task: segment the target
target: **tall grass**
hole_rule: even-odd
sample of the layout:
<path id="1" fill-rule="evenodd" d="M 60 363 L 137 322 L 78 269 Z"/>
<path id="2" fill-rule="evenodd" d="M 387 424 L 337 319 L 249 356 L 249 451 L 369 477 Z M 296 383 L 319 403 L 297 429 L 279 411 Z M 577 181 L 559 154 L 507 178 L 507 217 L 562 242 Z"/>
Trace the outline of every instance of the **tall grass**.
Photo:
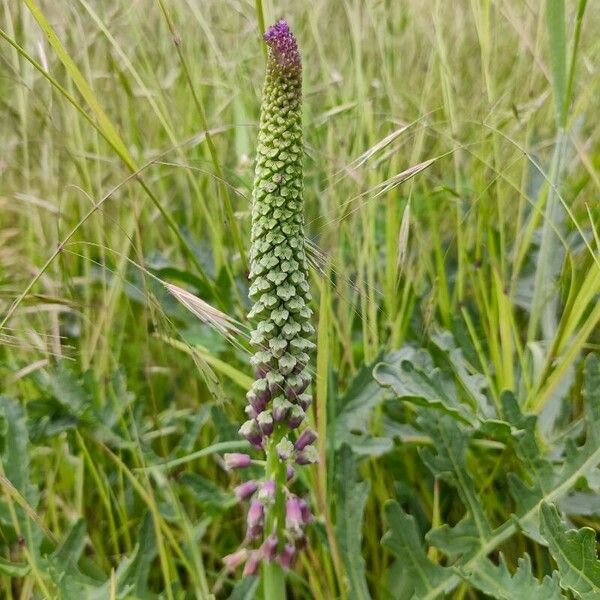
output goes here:
<path id="1" fill-rule="evenodd" d="M 502 392 L 512 390 L 522 409 L 539 417 L 541 447 L 553 447 L 566 431 L 580 428 L 582 356 L 600 350 L 600 139 L 599 10 L 583 1 L 342 2 L 150 1 L 117 2 L 5 0 L 1 4 L 0 365 L 2 395 L 17 400 L 24 412 L 2 417 L 3 469 L 26 473 L 38 491 L 27 491 L 1 472 L 0 549 L 0 598 L 53 598 L 55 582 L 45 561 L 27 548 L 31 536 L 20 525 L 40 529 L 46 555 L 65 537 L 85 549 L 77 565 L 84 576 L 106 582 L 103 598 L 125 597 L 126 562 L 163 598 L 201 598 L 252 597 L 256 581 L 241 582 L 224 570 L 220 558 L 238 546 L 244 515 L 230 495 L 231 478 L 222 470 L 221 453 L 241 448 L 234 428 L 241 420 L 248 380 L 247 259 L 254 152 L 264 60 L 260 29 L 284 15 L 294 26 L 304 57 L 305 198 L 317 335 L 315 429 L 319 431 L 320 465 L 301 481 L 321 517 L 312 534 L 316 541 L 287 580 L 291 598 L 402 598 L 390 583 L 398 563 L 380 541 L 385 532 L 384 503 L 394 497 L 413 509 L 421 530 L 460 520 L 454 493 L 442 477 L 423 477 L 422 453 L 433 441 L 411 421 L 415 409 L 401 401 L 385 408 L 366 381 L 373 365 L 407 344 L 445 356 L 432 341 L 441 329 L 451 332 L 470 375 L 477 373 L 492 405 L 503 407 Z M 475 486 L 487 513 L 503 523 L 513 507 L 496 479 L 514 463 L 508 448 L 482 439 L 469 457 L 469 467 L 480 471 Z M 201 322 L 164 287 L 167 283 L 189 291 L 232 320 L 234 329 Z M 554 563 L 521 534 L 496 546 L 513 562 L 527 551 L 540 578 Z M 337 438 L 356 433 L 370 449 L 342 458 Z M 8 430 L 30 437 L 10 463 L 6 462 Z M 367 411 L 342 426 L 339 414 L 354 400 Z M 463 579 L 448 593 L 455 598 L 482 597 Z M 572 519 L 598 531 L 598 509 Z M 345 486 L 365 505 L 339 507 Z M 449 562 L 434 544 L 428 557 L 439 566 Z M 365 519 L 342 526 L 344 509 Z M 366 588 L 352 577 L 366 566 Z M 477 464 L 477 456 L 491 447 L 492 457 Z"/>

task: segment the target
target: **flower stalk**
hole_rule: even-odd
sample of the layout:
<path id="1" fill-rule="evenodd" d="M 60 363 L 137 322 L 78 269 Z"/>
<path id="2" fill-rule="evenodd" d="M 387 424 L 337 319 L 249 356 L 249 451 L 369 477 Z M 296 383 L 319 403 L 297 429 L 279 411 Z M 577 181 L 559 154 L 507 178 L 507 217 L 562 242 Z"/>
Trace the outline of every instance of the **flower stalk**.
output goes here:
<path id="1" fill-rule="evenodd" d="M 245 556 L 245 573 L 255 573 L 262 561 L 264 598 L 285 598 L 285 570 L 291 568 L 298 553 L 306 545 L 305 528 L 312 518 L 308 504 L 291 491 L 296 467 L 317 462 L 317 453 L 313 445 L 317 435 L 305 426 L 306 413 L 313 399 L 308 391 L 312 379 L 309 368 L 310 351 L 314 350 L 311 302 L 304 237 L 301 104 L 302 98 L 302 68 L 297 43 L 286 22 L 280 21 L 267 30 L 264 36 L 268 51 L 258 142 L 252 209 L 252 242 L 250 254 L 250 297 L 254 304 L 248 316 L 254 325 L 250 340 L 256 351 L 251 359 L 256 379 L 247 395 L 246 419 L 239 431 L 254 448 L 264 453 L 265 469 L 263 481 L 247 481 L 235 488 L 239 500 L 249 501 L 248 527 L 244 549 L 255 548 L 244 554 L 234 554 L 236 566 Z M 225 462 L 231 468 L 247 466 L 251 460 L 243 455 L 231 455 Z"/>

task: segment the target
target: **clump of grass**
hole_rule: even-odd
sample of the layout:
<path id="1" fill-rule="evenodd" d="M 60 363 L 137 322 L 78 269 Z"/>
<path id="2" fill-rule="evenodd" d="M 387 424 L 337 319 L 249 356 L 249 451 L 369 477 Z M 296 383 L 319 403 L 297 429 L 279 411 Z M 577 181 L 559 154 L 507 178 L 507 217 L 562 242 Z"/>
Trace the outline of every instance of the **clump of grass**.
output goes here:
<path id="1" fill-rule="evenodd" d="M 593 535 L 599 531 L 597 469 L 600 462 L 597 397 L 600 308 L 599 210 L 598 43 L 599 13 L 583 0 L 575 2 L 396 2 L 227 3 L 217 2 L 100 3 L 27 0 L 2 5 L 1 43 L 0 342 L 0 598 L 252 598 L 284 588 L 281 572 L 262 578 L 230 571 L 221 560 L 238 561 L 273 539 L 265 456 L 237 434 L 246 394 L 260 379 L 248 363 L 255 353 L 276 371 L 269 339 L 258 328 L 271 312 L 246 325 L 258 288 L 249 303 L 245 239 L 252 238 L 255 142 L 265 46 L 261 24 L 287 14 L 304 51 L 303 157 L 307 276 L 316 330 L 301 337 L 316 342 L 313 399 L 302 425 L 318 432 L 316 469 L 297 468 L 290 490 L 316 509 L 307 546 L 286 576 L 287 595 L 296 600 L 495 597 L 524 598 L 595 597 L 599 592 Z M 251 524 L 264 532 L 244 546 L 248 515 L 238 500 L 255 487 L 266 505 L 252 509 Z M 277 430 L 264 415 L 260 439 L 273 440 Z M 285 531 L 265 551 L 281 555 Z M 285 526 L 283 511 L 272 510 L 273 519 Z"/>

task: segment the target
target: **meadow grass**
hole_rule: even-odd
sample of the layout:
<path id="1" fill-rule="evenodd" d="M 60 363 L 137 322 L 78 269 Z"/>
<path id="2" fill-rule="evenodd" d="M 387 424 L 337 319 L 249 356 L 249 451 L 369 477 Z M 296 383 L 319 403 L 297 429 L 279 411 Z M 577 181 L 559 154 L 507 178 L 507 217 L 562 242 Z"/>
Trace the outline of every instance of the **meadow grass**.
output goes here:
<path id="1" fill-rule="evenodd" d="M 104 598 L 121 598 L 119 564 L 133 554 L 152 591 L 164 598 L 227 598 L 239 577 L 224 570 L 220 559 L 242 541 L 244 512 L 236 504 L 219 456 L 244 445 L 236 435 L 252 374 L 249 367 L 247 273 L 253 162 L 265 58 L 260 30 L 283 15 L 292 24 L 302 50 L 304 68 L 305 198 L 317 338 L 314 421 L 322 461 L 301 481 L 319 514 L 311 545 L 287 583 L 291 598 L 366 598 L 345 557 L 356 540 L 339 526 L 336 420 L 360 373 L 405 344 L 431 349 L 435 332 L 450 331 L 463 353 L 469 374 L 478 373 L 493 406 L 502 406 L 502 391 L 513 390 L 522 409 L 540 416 L 541 446 L 551 447 L 568 421 L 576 430 L 582 413 L 580 390 L 582 356 L 600 350 L 600 72 L 600 12 L 594 2 L 547 3 L 532 0 L 287 2 L 135 0 L 128 2 L 5 0 L 1 4 L 0 365 L 2 394 L 26 408 L 29 440 L 21 466 L 38 490 L 27 494 L 1 472 L 0 548 L 8 566 L 0 569 L 0 598 L 57 598 L 47 566 L 27 550 L 28 531 L 19 531 L 19 510 L 42 531 L 47 553 L 83 518 L 85 525 L 79 569 L 89 578 L 107 579 Z M 413 507 L 422 531 L 462 517 L 447 481 L 423 476 L 421 450 L 433 444 L 421 431 L 392 429 L 388 410 L 378 403 L 368 415 L 370 435 L 393 440 L 394 449 L 357 455 L 361 483 L 370 482 L 359 539 L 372 598 L 401 598 L 389 582 L 398 563 L 380 541 L 386 530 L 384 503 L 394 497 Z M 468 454 L 482 506 L 500 525 L 514 508 L 495 478 L 513 464 L 507 449 L 478 464 L 479 450 Z M 511 562 L 528 551 L 538 577 L 550 572 L 550 558 L 521 533 L 496 546 Z M 463 580 L 447 593 L 454 598 L 484 597 Z M 218 311 L 207 315 L 206 305 L 182 306 L 180 290 L 187 290 Z M 574 517 L 574 523 L 600 529 L 597 511 Z M 411 423 L 413 408 L 397 404 L 403 423 Z M 235 598 L 250 598 L 256 583 L 248 581 Z M 431 561 L 448 564 L 437 547 L 429 547 Z"/>

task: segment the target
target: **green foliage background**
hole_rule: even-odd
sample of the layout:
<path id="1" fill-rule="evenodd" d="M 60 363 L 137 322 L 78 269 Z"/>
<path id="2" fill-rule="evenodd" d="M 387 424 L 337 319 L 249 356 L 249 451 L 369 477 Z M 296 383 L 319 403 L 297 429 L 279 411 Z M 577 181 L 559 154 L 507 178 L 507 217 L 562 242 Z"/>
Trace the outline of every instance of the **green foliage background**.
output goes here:
<path id="1" fill-rule="evenodd" d="M 225 572 L 220 559 L 243 541 L 244 512 L 230 492 L 237 479 L 222 470 L 222 452 L 245 448 L 237 433 L 250 383 L 246 263 L 255 141 L 264 65 L 261 27 L 283 16 L 291 22 L 304 58 L 305 198 L 316 334 L 314 426 L 318 429 L 321 460 L 298 484 L 320 516 L 311 529 L 310 547 L 286 581 L 291 599 L 600 599 L 600 573 L 596 537 L 600 524 L 600 130 L 600 12 L 593 1 L 386 1 L 117 0 L 4 0 L 0 4 L 0 598 L 95 599 L 260 598 L 260 581 Z M 215 321 L 195 296 L 221 312 Z"/>

